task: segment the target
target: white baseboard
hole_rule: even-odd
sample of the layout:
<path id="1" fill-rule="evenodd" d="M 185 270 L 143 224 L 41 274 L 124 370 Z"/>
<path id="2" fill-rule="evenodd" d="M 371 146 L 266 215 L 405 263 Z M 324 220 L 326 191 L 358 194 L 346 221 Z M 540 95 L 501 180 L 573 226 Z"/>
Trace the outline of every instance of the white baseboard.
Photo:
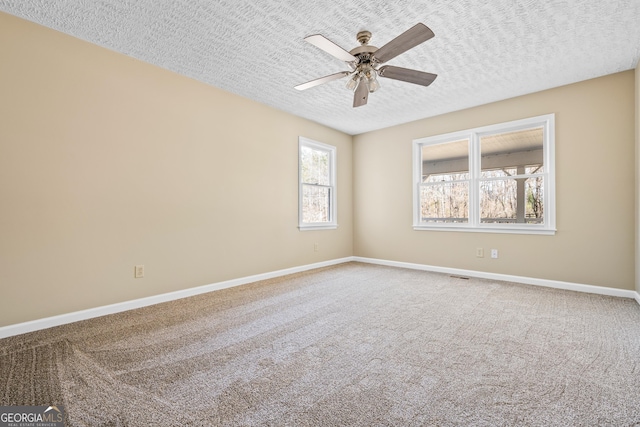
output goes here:
<path id="1" fill-rule="evenodd" d="M 352 256 L 343 258 L 249 276 L 197 287 L 94 308 L 6 326 L 0 328 L 0 339 L 12 336 L 44 329 L 74 322 L 139 308 L 223 289 L 319 268 L 340 264 L 352 261 L 442 273 L 461 276 L 465 276 L 512 282 L 597 294 L 629 298 L 634 298 L 640 305 L 640 294 L 634 291 L 557 281 L 476 271 L 442 267 L 361 257 Z"/>
<path id="2" fill-rule="evenodd" d="M 128 301 L 69 313 L 12 325 L 0 327 L 0 339 L 12 336 L 88 319 L 121 312 L 188 297 L 263 280 L 274 278 L 291 274 L 352 261 L 352 257 L 343 258 L 296 267 L 260 274 L 245 277 L 187 289 Z"/>
<path id="3" fill-rule="evenodd" d="M 452 275 L 472 277 L 519 283 L 574 291 L 635 299 L 640 303 L 640 294 L 634 291 L 568 282 L 509 275 L 451 268 L 433 266 L 420 264 L 392 261 L 360 257 L 353 257 L 353 261 L 374 264 L 412 269 L 443 273 Z"/>

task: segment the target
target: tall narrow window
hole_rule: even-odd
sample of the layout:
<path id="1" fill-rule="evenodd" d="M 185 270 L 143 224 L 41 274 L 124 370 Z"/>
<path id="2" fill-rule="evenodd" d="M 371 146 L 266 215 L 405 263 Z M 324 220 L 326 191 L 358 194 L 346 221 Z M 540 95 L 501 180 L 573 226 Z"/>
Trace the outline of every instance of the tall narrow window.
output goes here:
<path id="1" fill-rule="evenodd" d="M 335 177 L 336 147 L 299 137 L 299 229 L 325 229 L 337 227 L 336 216 L 336 192 Z"/>
<path id="2" fill-rule="evenodd" d="M 554 114 L 414 140 L 414 229 L 432 229 L 551 234 L 555 232 L 554 146 Z"/>

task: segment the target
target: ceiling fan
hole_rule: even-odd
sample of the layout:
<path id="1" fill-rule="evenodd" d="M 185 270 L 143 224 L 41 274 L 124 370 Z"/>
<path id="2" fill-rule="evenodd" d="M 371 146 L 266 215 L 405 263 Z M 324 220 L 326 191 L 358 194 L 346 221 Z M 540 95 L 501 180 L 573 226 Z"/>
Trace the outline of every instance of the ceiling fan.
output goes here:
<path id="1" fill-rule="evenodd" d="M 378 76 L 408 82 L 428 87 L 438 75 L 416 70 L 387 65 L 379 67 L 379 66 L 412 48 L 434 37 L 432 30 L 422 23 L 418 23 L 380 48 L 368 44 L 372 34 L 368 31 L 362 31 L 358 33 L 356 38 L 361 45 L 348 52 L 322 35 L 318 34 L 308 36 L 304 40 L 347 63 L 351 71 L 344 71 L 323 77 L 295 86 L 296 90 L 304 90 L 338 79 L 349 76 L 346 88 L 355 91 L 353 107 L 357 107 L 367 104 L 368 94 L 374 92 L 380 88 L 380 84 L 377 79 Z"/>

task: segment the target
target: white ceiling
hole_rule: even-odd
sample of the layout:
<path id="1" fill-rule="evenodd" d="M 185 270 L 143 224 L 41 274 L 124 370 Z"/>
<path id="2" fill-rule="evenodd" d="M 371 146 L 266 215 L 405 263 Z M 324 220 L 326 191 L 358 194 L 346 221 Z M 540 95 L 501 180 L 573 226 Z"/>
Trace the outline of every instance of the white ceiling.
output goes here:
<path id="1" fill-rule="evenodd" d="M 432 0 L 426 1 L 346 0 L 327 2 L 298 0 L 0 0 L 1 10 L 271 106 L 351 134 L 357 134 L 634 68 L 640 57 L 640 0 Z M 347 69 L 345 64 L 304 41 L 304 36 L 320 33 L 349 51 L 356 46 L 355 33 L 365 29 L 374 33 L 370 44 L 380 47 L 418 22 L 423 22 L 435 32 L 434 38 L 391 60 L 388 64 L 439 74 L 436 80 L 429 88 L 381 78 L 382 88 L 369 96 L 368 105 L 352 109 L 352 93 L 344 87 L 346 80 L 338 80 L 301 92 L 294 89 L 297 84 Z"/>

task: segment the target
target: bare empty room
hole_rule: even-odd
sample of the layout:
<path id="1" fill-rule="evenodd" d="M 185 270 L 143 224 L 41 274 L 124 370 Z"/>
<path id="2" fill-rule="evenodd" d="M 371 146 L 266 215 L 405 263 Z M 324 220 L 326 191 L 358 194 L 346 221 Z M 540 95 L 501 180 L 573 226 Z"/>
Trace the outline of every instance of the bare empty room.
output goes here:
<path id="1" fill-rule="evenodd" d="M 202 1 L 130 2 L 123 0 L 57 2 L 0 0 L 0 424 L 36 422 L 73 426 L 221 425 L 360 426 L 560 426 L 635 425 L 640 423 L 640 106 L 640 4 L 636 1 L 412 1 L 402 2 Z"/>

